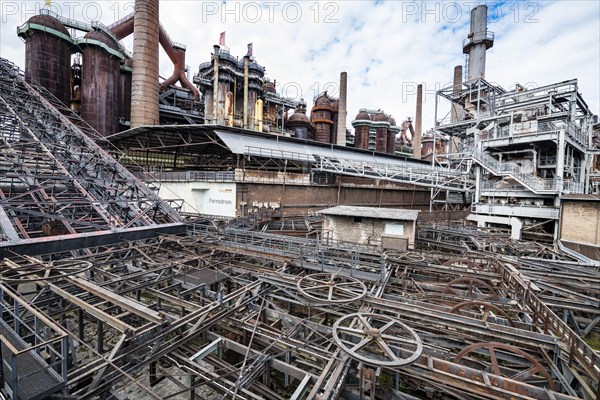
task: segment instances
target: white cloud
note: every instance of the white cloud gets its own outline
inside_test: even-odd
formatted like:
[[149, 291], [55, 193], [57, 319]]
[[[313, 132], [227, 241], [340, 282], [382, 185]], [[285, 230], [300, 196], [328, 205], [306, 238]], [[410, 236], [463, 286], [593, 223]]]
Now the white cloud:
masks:
[[[301, 1], [213, 2], [170, 0], [160, 0], [160, 20], [173, 40], [187, 45], [187, 63], [194, 74], [199, 63], [209, 60], [213, 45], [218, 41], [220, 32], [225, 31], [232, 55], [243, 56], [246, 52], [246, 45], [252, 41], [256, 60], [266, 67], [268, 76], [277, 80], [279, 89], [288, 88], [287, 94], [302, 96], [310, 104], [314, 96], [331, 82], [337, 83], [341, 70], [348, 71], [348, 125], [360, 108], [382, 108], [399, 122], [415, 112], [414, 89], [417, 83], [424, 83], [424, 128], [433, 127], [435, 90], [451, 82], [454, 66], [465, 63], [461, 44], [469, 29], [469, 11], [475, 2], [433, 2]], [[600, 67], [600, 4], [593, 1], [545, 1], [541, 2], [490, 2], [490, 30], [496, 33], [495, 46], [488, 51], [486, 78], [509, 88], [516, 82], [543, 85], [578, 77], [580, 89], [593, 112], [599, 113], [600, 95], [599, 71]], [[16, 26], [25, 22], [44, 2], [10, 1], [1, 0], [0, 55], [24, 67], [24, 45], [16, 35]], [[133, 1], [52, 1], [52, 8], [71, 18], [89, 20], [95, 17], [107, 25], [132, 11]], [[160, 70], [163, 77], [171, 76], [172, 69], [168, 57], [161, 51]], [[441, 106], [438, 118], [442, 118], [448, 110]]]

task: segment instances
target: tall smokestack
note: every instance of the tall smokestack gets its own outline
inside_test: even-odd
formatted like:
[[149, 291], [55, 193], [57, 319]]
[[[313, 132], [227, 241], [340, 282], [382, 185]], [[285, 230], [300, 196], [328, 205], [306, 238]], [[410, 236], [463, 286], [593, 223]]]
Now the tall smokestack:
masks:
[[[460, 64], [454, 67], [453, 90], [453, 94], [457, 94], [461, 91], [462, 85], [462, 80], [463, 68]], [[451, 122], [454, 123], [459, 121], [461, 114], [461, 107], [458, 103], [453, 103], [452, 107], [451, 118]]]
[[468, 69], [468, 81], [481, 78], [485, 78], [486, 51], [493, 46], [494, 39], [493, 34], [487, 32], [487, 5], [478, 5], [471, 10], [470, 33], [463, 43], [463, 54], [469, 54]]
[[337, 136], [336, 145], [346, 146], [346, 130], [347, 108], [347, 72], [341, 72], [340, 77], [340, 94], [338, 106]]
[[133, 62], [131, 108], [131, 127], [134, 128], [141, 125], [152, 125], [159, 124], [159, 88], [158, 84], [159, 72], [158, 66], [159, 60], [159, 0], [135, 0], [134, 34], [133, 47]]
[[422, 86], [420, 83], [417, 87], [417, 100], [416, 105], [415, 128], [415, 132], [413, 140], [412, 138], [413, 150], [413, 158], [417, 159], [421, 159], [421, 147], [422, 125]]
[[[460, 64], [454, 67], [453, 90], [453, 94], [456, 95], [461, 92], [462, 86], [462, 80], [463, 68]], [[451, 122], [454, 123], [461, 121], [462, 107], [457, 103], [453, 103], [451, 110]], [[451, 145], [450, 152], [453, 154], [458, 153], [459, 150], [460, 138], [456, 137], [452, 137], [450, 144]]]

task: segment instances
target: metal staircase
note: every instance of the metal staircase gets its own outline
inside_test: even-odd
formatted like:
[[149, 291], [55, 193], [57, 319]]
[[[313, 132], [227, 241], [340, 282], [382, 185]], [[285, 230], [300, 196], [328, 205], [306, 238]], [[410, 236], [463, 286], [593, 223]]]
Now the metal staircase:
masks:
[[529, 190], [537, 194], [550, 194], [557, 193], [562, 188], [558, 179], [546, 179], [540, 178], [532, 174], [522, 173], [521, 166], [514, 162], [501, 162], [497, 160], [488, 153], [472, 146], [464, 145], [465, 153], [474, 161], [488, 171], [497, 176], [509, 176], [524, 186]]

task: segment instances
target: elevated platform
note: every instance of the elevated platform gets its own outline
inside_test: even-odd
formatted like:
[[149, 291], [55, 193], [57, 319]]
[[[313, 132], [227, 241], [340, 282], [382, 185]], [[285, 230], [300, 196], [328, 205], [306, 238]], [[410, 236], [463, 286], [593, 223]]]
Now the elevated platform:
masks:
[[35, 351], [28, 351], [18, 354], [13, 360], [13, 353], [15, 350], [19, 352], [27, 349], [27, 345], [4, 321], [0, 319], [0, 330], [2, 337], [2, 365], [6, 391], [10, 394], [13, 399], [26, 400], [32, 400], [45, 399], [50, 395], [59, 391], [65, 386], [65, 382], [60, 375], [53, 370]]

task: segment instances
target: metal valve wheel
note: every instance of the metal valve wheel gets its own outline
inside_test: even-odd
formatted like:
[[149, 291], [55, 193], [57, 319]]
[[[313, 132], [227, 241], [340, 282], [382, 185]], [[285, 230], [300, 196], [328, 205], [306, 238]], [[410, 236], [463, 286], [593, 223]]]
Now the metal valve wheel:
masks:
[[327, 303], [348, 303], [357, 301], [364, 297], [367, 292], [367, 288], [364, 283], [357, 279], [336, 274], [326, 273], [319, 273], [305, 276], [298, 280], [297, 287], [301, 294], [305, 297], [316, 302]]
[[394, 368], [409, 364], [417, 360], [423, 350], [423, 344], [417, 333], [405, 324], [396, 319], [383, 315], [371, 313], [354, 313], [341, 318], [333, 326], [333, 338], [337, 345], [352, 358], [370, 365]]
[[529, 383], [528, 379], [535, 381], [543, 379], [550, 390], [556, 390], [556, 386], [552, 378], [552, 374], [538, 361], [533, 357], [522, 350], [511, 345], [497, 342], [487, 342], [483, 343], [476, 343], [466, 347], [455, 356], [454, 362], [468, 365], [467, 360], [468, 356], [473, 355], [479, 367], [487, 372], [497, 375], [507, 377], [513, 380]]

